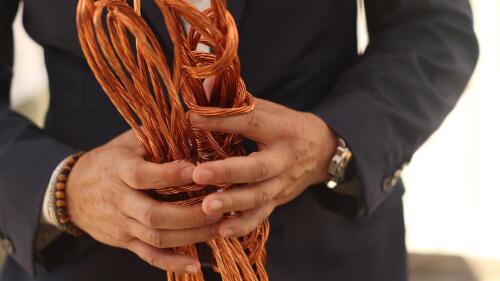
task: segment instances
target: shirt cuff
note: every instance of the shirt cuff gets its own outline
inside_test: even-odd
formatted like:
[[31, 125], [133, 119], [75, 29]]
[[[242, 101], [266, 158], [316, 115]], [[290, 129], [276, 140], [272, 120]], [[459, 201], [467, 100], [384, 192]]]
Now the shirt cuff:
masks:
[[62, 234], [62, 231], [58, 228], [59, 224], [55, 213], [54, 204], [54, 197], [53, 197], [55, 186], [57, 182], [57, 177], [66, 164], [71, 155], [60, 162], [53, 172], [47, 187], [45, 193], [42, 206], [42, 210], [40, 218], [40, 226], [38, 230], [35, 243], [35, 247], [40, 251], [46, 247]]
[[69, 156], [60, 162], [53, 172], [45, 192], [42, 207], [41, 217], [40, 221], [42, 224], [51, 225], [56, 227], [59, 225], [57, 219], [55, 215], [54, 202], [54, 198], [53, 197], [55, 186], [57, 182], [57, 176], [60, 174], [66, 163], [71, 156]]

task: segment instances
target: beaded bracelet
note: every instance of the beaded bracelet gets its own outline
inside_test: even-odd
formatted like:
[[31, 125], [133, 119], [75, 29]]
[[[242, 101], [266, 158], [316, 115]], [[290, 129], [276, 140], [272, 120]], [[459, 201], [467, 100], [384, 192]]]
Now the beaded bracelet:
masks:
[[56, 180], [55, 187], [53, 190], [51, 201], [53, 213], [53, 215], [57, 221], [59, 228], [64, 231], [74, 236], [79, 236], [83, 235], [83, 231], [76, 226], [71, 222], [70, 217], [67, 210], [66, 191], [67, 182], [71, 171], [77, 161], [83, 154], [83, 152], [77, 152], [66, 159], [63, 166], [57, 175]]

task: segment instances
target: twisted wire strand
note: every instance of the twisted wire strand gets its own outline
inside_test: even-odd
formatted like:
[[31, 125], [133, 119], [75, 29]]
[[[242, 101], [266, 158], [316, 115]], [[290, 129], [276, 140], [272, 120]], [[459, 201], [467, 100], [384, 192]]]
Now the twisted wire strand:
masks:
[[[254, 101], [240, 75], [240, 62], [237, 54], [238, 38], [236, 23], [227, 9], [225, 0], [212, 0], [211, 7], [204, 11], [199, 11], [191, 4], [183, 0], [154, 0], [160, 10], [174, 47], [174, 59], [170, 70], [162, 48], [151, 29], [141, 15], [141, 0], [134, 0], [132, 6], [125, 0], [80, 0], [77, 9], [77, 27], [81, 46], [88, 63], [96, 78], [115, 107], [134, 131], [145, 149], [149, 161], [160, 163], [171, 161], [187, 160], [195, 164], [246, 154], [241, 145], [242, 139], [240, 135], [204, 131], [190, 125], [184, 105], [191, 111], [207, 116], [227, 116], [251, 112], [254, 108]], [[264, 265], [266, 257], [265, 243], [269, 234], [269, 224], [266, 220], [245, 237], [215, 239], [207, 242], [215, 262], [213, 269], [220, 273], [223, 281], [268, 281]], [[191, 185], [154, 190], [151, 195], [159, 199], [181, 205], [191, 205], [200, 204], [204, 197], [211, 193], [229, 190], [237, 186], [231, 184], [205, 185], [189, 184]], [[181, 274], [168, 272], [169, 281], [203, 281], [203, 274]], [[198, 257], [195, 244], [172, 249], [177, 254]], [[207, 96], [202, 82], [209, 78], [214, 79], [212, 93]], [[200, 42], [211, 47], [211, 53], [195, 50]], [[191, 24], [191, 29], [186, 33], [183, 28], [183, 19]]]

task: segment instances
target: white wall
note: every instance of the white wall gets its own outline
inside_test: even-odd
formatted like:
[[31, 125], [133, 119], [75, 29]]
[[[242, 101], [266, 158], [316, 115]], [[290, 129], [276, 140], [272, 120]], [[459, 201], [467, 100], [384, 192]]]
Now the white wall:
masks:
[[44, 65], [43, 54], [43, 50], [34, 42], [29, 37], [24, 31], [19, 13], [14, 23], [15, 37], [15, 59], [14, 72], [15, 74], [13, 84], [12, 83], [13, 104], [17, 106], [41, 92], [47, 91], [47, 76]]
[[456, 253], [500, 259], [500, 140], [500, 29], [500, 1], [494, 0], [473, 1], [475, 17], [475, 25], [481, 48], [480, 60], [473, 79], [462, 99], [439, 130], [415, 155], [411, 164], [403, 176], [408, 189], [405, 198], [409, 249], [415, 251]]
[[47, 75], [45, 69], [42, 48], [37, 45], [24, 31], [21, 20], [21, 12], [18, 14], [14, 24], [15, 56], [14, 75], [12, 85], [12, 104], [18, 111], [34, 120], [37, 125], [42, 126], [44, 119], [44, 115], [48, 105], [48, 88]]

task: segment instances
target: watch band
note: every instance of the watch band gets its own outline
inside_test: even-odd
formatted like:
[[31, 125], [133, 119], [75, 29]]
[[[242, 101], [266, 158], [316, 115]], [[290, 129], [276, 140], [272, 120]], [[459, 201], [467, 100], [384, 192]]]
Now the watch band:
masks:
[[350, 150], [347, 146], [345, 141], [339, 137], [338, 140], [338, 144], [334, 155], [330, 163], [328, 171], [330, 178], [328, 182], [327, 181], [327, 186], [332, 189], [336, 188], [338, 185], [344, 181], [347, 168], [350, 161], [352, 157], [352, 154]]

